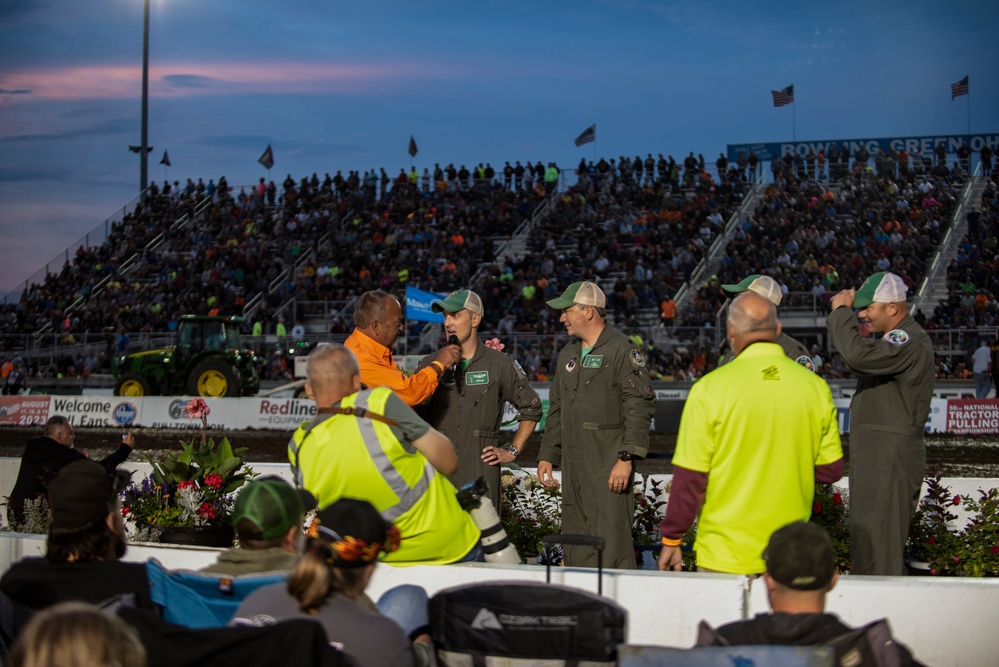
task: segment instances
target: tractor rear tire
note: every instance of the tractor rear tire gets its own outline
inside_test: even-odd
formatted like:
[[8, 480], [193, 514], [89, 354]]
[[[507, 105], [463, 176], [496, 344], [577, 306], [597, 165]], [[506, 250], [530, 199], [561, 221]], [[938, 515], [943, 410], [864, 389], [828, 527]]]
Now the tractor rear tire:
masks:
[[124, 396], [139, 397], [151, 395], [149, 382], [141, 375], [134, 373], [125, 373], [118, 378], [114, 390], [114, 395], [119, 396]]
[[214, 398], [229, 397], [239, 397], [241, 389], [239, 375], [230, 364], [221, 359], [209, 358], [199, 363], [193, 370], [188, 379], [187, 387], [189, 395]]

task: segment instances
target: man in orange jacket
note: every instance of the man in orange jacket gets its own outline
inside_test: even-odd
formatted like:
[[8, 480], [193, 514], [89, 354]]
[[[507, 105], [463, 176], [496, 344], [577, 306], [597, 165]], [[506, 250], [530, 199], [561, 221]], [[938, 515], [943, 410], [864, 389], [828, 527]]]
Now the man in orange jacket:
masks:
[[392, 348], [404, 325], [401, 306], [396, 298], [384, 291], [374, 290], [362, 294], [354, 313], [355, 330], [343, 344], [357, 356], [362, 384], [371, 387], [388, 386], [409, 406], [418, 405], [433, 394], [443, 373], [460, 360], [461, 348], [457, 345], [447, 345], [439, 351], [431, 365], [408, 377], [397, 367], [392, 357]]

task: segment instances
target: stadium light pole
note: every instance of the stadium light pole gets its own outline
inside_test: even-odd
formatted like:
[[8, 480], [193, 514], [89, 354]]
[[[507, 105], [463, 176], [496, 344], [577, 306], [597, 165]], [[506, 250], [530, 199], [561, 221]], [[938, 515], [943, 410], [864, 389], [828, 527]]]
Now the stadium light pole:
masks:
[[143, 48], [142, 83], [141, 119], [140, 174], [140, 195], [143, 199], [148, 183], [148, 90], [149, 48], [149, 28], [150, 0], [144, 0]]

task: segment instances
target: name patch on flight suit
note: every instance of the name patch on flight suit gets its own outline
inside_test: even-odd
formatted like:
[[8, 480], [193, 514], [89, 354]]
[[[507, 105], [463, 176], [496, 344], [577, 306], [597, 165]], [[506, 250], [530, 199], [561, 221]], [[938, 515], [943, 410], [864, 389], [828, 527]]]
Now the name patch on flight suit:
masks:
[[583, 368], [598, 368], [602, 366], [603, 355], [588, 355], [583, 362]]
[[465, 377], [465, 384], [469, 386], [476, 385], [483, 385], [489, 383], [489, 371], [476, 371], [474, 372], [466, 372]]

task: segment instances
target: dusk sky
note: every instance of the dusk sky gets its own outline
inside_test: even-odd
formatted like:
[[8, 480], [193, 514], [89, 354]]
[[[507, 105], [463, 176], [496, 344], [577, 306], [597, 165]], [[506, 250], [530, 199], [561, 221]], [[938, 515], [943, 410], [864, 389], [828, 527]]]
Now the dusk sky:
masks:
[[[226, 177], [231, 185], [254, 184], [262, 175], [275, 179], [384, 167], [393, 176], [403, 167], [514, 161], [554, 161], [571, 170], [582, 157], [701, 152], [712, 162], [728, 143], [790, 140], [794, 113], [798, 140], [966, 133], [969, 117], [972, 132], [999, 132], [999, 4], [993, 0], [796, 2], [786, 0], [751, 2], [624, 0], [382, 1], [152, 0], [150, 34], [149, 177], [158, 181]], [[142, 0], [0, 0], [0, 292], [13, 289], [138, 194], [139, 157], [126, 149], [140, 143]], [[795, 85], [795, 105], [774, 109], [769, 90]], [[971, 96], [951, 100], [949, 84], [969, 75]], [[597, 142], [577, 149], [572, 139], [596, 122]], [[276, 164], [269, 173], [256, 161], [271, 143]], [[411, 133], [420, 148], [414, 161], [406, 153]], [[167, 149], [172, 168], [157, 164]]]

